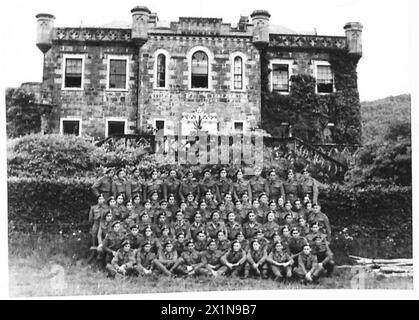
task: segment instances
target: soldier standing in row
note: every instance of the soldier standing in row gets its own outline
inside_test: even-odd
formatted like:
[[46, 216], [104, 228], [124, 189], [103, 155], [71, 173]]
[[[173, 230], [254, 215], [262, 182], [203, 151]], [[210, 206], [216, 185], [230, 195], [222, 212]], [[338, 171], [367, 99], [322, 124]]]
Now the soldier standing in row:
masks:
[[189, 169], [186, 174], [186, 179], [183, 180], [180, 185], [179, 190], [179, 196], [182, 202], [183, 200], [184, 202], [190, 192], [193, 196], [193, 201], [198, 201], [199, 197], [199, 187], [198, 183], [194, 178], [193, 172]]
[[211, 176], [211, 170], [209, 169], [205, 169], [203, 172], [204, 176], [202, 180], [199, 183], [199, 194], [203, 196], [207, 194], [208, 190], [209, 192], [210, 190], [213, 195], [215, 192], [215, 183]]
[[307, 169], [302, 170], [303, 176], [301, 183], [301, 191], [303, 195], [304, 195], [308, 194], [313, 203], [317, 203], [318, 201], [318, 196], [319, 192], [318, 188], [318, 184], [316, 180], [310, 176], [310, 174], [307, 170]]
[[276, 173], [274, 169], [269, 170], [269, 177], [266, 184], [267, 185], [268, 193], [269, 198], [275, 200], [276, 202], [279, 197], [285, 198], [285, 194], [283, 184], [277, 177]]
[[164, 181], [164, 189], [163, 187], [164, 194], [163, 196], [166, 201], [168, 199], [168, 195], [172, 194], [175, 195], [175, 199], [177, 203], [179, 199], [179, 190], [181, 182], [178, 178], [177, 175], [178, 177], [176, 170], [172, 169], [169, 171], [169, 175]]
[[121, 194], [124, 196], [124, 199], [127, 199], [128, 189], [127, 191], [127, 186], [126, 173], [125, 169], [121, 168], [116, 171], [117, 178], [113, 180], [112, 189], [112, 193], [114, 197], [116, 197]]
[[295, 200], [297, 200], [301, 192], [300, 191], [300, 185], [296, 179], [294, 175], [294, 173], [292, 169], [288, 170], [288, 175], [286, 181], [283, 183], [285, 195], [285, 200], [287, 201], [291, 201], [292, 204]]
[[92, 191], [95, 196], [98, 197], [101, 193], [104, 197], [106, 202], [108, 200], [111, 195], [112, 191], [112, 187], [113, 179], [115, 173], [113, 169], [111, 168], [106, 168], [105, 171], [105, 175], [100, 178], [96, 180], [92, 187]]
[[254, 177], [252, 177], [249, 181], [251, 192], [252, 193], [248, 194], [250, 204], [252, 201], [252, 196], [257, 197], [263, 192], [267, 193], [268, 195], [269, 191], [267, 188], [267, 181], [261, 176], [261, 172], [262, 172], [260, 168], [256, 167], [254, 170]]
[[127, 187], [127, 195], [128, 199], [132, 199], [134, 195], [139, 194], [143, 195], [144, 193], [143, 187], [145, 183], [144, 179], [140, 176], [140, 172], [139, 168], [134, 168], [132, 172], [132, 176], [128, 180], [126, 185]]
[[222, 168], [219, 172], [219, 177], [215, 182], [216, 194], [217, 202], [222, 202], [226, 194], [232, 192], [232, 184], [231, 180], [227, 177], [227, 172], [225, 168]]
[[151, 173], [151, 175], [150, 179], [146, 181], [146, 182], [144, 190], [144, 199], [151, 199], [152, 194], [156, 191], [158, 195], [158, 199], [162, 199], [164, 194], [163, 189], [163, 183], [158, 177], [158, 172], [155, 168]]
[[235, 176], [237, 181], [233, 183], [233, 196], [236, 201], [241, 199], [244, 193], [246, 193], [252, 197], [252, 195], [251, 186], [249, 181], [244, 180], [244, 174], [242, 170], [241, 169], [236, 172]]

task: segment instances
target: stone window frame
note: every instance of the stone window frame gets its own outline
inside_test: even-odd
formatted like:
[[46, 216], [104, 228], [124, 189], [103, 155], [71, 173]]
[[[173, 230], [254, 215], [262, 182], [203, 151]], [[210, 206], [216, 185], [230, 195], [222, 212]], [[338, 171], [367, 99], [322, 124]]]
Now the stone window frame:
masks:
[[[247, 54], [245, 54], [241, 52], [234, 52], [230, 54], [231, 75], [231, 91], [234, 92], [246, 92], [247, 83], [246, 72], [246, 64], [248, 59], [246, 55]], [[242, 60], [242, 89], [235, 89], [234, 86], [234, 61], [236, 57], [240, 57]]]
[[124, 122], [124, 134], [127, 134], [128, 124], [128, 120], [127, 118], [119, 117], [108, 117], [106, 118], [105, 119], [105, 138], [109, 137], [108, 136], [108, 123], [111, 121], [115, 121]]
[[[154, 54], [154, 69], [153, 76], [154, 74], [153, 89], [156, 90], [168, 90], [169, 88], [168, 82], [169, 80], [169, 74], [168, 70], [169, 60], [171, 57], [170, 53], [167, 50], [163, 49], [158, 49]], [[157, 83], [157, 79], [158, 79], [157, 75], [157, 71], [158, 57], [161, 54], [165, 55], [165, 87], [159, 87]]]
[[[108, 91], [127, 92], [129, 89], [129, 70], [130, 57], [127, 55], [120, 55], [108, 54], [106, 60], [107, 60], [107, 64], [106, 85], [106, 91]], [[125, 88], [111, 88], [109, 87], [110, 75], [110, 60], [125, 60], [126, 62], [126, 77]]]
[[269, 76], [269, 84], [270, 92], [273, 92], [273, 65], [275, 64], [279, 64], [288, 65], [288, 74], [289, 84], [288, 91], [276, 91], [278, 94], [287, 95], [290, 93], [291, 86], [290, 83], [291, 76], [293, 75], [293, 69], [292, 67], [294, 63], [294, 59], [271, 59], [269, 63], [269, 69], [271, 70]]
[[331, 94], [336, 92], [335, 83], [335, 76], [333, 72], [333, 69], [331, 69], [332, 75], [332, 81], [333, 87], [332, 92], [318, 92], [317, 85], [317, 67], [320, 66], [331, 66], [330, 62], [325, 60], [314, 60], [312, 61], [313, 69], [313, 73], [315, 80], [316, 78], [315, 90], [315, 94], [322, 95], [326, 95]]
[[79, 129], [78, 136], [80, 137], [82, 134], [82, 117], [60, 117], [60, 125], [59, 129], [60, 135], [64, 135], [64, 131], [63, 133], [64, 127], [63, 122], [66, 121], [78, 121], [79, 123]]
[[156, 122], [159, 121], [164, 121], [164, 126], [163, 130], [165, 135], [167, 131], [167, 120], [166, 118], [158, 117], [157, 118], [153, 118], [152, 123], [153, 128], [157, 133], [157, 129]]
[[[193, 91], [213, 91], [212, 78], [212, 65], [214, 61], [214, 55], [207, 47], [201, 46], [195, 46], [189, 50], [187, 55], [188, 67], [188, 90]], [[192, 57], [196, 51], [202, 51], [207, 54], [208, 58], [208, 88], [192, 88]]]
[[[63, 54], [62, 69], [62, 83], [61, 90], [72, 91], [83, 91], [84, 89], [85, 68], [85, 62], [86, 54], [73, 54], [65, 53], [67, 54]], [[81, 82], [81, 86], [80, 88], [72, 87], [65, 87], [65, 81], [66, 61], [68, 59], [82, 59], [82, 65]]]

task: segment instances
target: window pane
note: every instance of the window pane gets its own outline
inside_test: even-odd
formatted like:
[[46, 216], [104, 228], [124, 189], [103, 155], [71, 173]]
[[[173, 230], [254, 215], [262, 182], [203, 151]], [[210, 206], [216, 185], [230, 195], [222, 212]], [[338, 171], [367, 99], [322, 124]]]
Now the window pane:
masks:
[[333, 92], [333, 76], [331, 68], [331, 66], [319, 66], [321, 65], [317, 66], [317, 91], [321, 93], [328, 93]]
[[191, 67], [192, 67], [191, 82], [192, 88], [208, 88], [208, 59], [207, 55], [203, 52], [202, 51], [198, 51], [193, 54], [192, 58]]
[[110, 65], [109, 70], [110, 68], [109, 81], [109, 88], [124, 89], [126, 89], [126, 81], [127, 77], [126, 72], [127, 62], [126, 60], [122, 60], [110, 59]]
[[234, 60], [234, 89], [242, 89], [243, 86], [242, 81], [242, 58], [240, 57], [236, 57]]
[[165, 55], [161, 54], [158, 56], [157, 63], [157, 87], [165, 87], [166, 65], [166, 59]]
[[234, 122], [234, 128], [236, 132], [243, 132], [243, 122]]
[[125, 122], [123, 121], [108, 121], [108, 136], [116, 135], [120, 135], [124, 134]]
[[77, 121], [63, 120], [63, 134], [73, 134], [78, 136], [79, 134], [79, 121]]
[[274, 91], [287, 92], [289, 91], [289, 75], [288, 64], [273, 64], [272, 77], [272, 86]]
[[64, 86], [67, 88], [81, 88], [82, 76], [82, 59], [67, 58], [65, 64], [65, 73]]

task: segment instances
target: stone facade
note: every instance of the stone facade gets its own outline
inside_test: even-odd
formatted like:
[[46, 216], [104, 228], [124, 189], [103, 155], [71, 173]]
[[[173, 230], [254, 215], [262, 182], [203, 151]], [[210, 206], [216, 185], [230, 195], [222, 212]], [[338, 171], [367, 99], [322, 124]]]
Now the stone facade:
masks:
[[[63, 132], [63, 120], [79, 121], [81, 133], [102, 139], [107, 135], [110, 121], [123, 121], [125, 133], [133, 133], [149, 128], [163, 127], [166, 134], [177, 133], [187, 134], [193, 131], [193, 115], [197, 110], [204, 115], [202, 129], [211, 133], [229, 133], [237, 129], [247, 133], [261, 126], [261, 52], [267, 52], [269, 59], [289, 60], [292, 74], [306, 73], [314, 75], [313, 60], [328, 61], [328, 51], [333, 50], [361, 56], [361, 26], [358, 22], [345, 24], [346, 37], [334, 37], [294, 34], [280, 34], [270, 32], [269, 13], [263, 10], [256, 10], [251, 14], [252, 24], [247, 17], [241, 16], [238, 25], [223, 23], [222, 19], [183, 17], [167, 25], [159, 25], [157, 16], [145, 7], [137, 7], [132, 10], [132, 28], [53, 28], [54, 17], [49, 14], [38, 14], [37, 45], [44, 54], [44, 65], [42, 91], [47, 92], [54, 107], [49, 120], [51, 132]], [[208, 85], [204, 88], [195, 88], [191, 86], [192, 55], [199, 51], [206, 54], [208, 61]], [[64, 79], [65, 59], [75, 57], [82, 60], [82, 79], [80, 88], [65, 88], [63, 84]], [[109, 61], [115, 57], [127, 62], [126, 88], [116, 90], [109, 87]], [[234, 90], [234, 57], [240, 57], [243, 63], [240, 73], [242, 77], [242, 88]], [[157, 84], [157, 58], [161, 53], [165, 58], [165, 83], [160, 88]]]

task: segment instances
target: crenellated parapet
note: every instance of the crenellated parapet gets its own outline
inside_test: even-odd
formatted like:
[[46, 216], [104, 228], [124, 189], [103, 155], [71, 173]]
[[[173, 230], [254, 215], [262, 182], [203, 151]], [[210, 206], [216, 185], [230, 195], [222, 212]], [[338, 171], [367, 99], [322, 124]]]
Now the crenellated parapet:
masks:
[[97, 41], [104, 42], [108, 41], [113, 42], [127, 42], [127, 43], [131, 41], [131, 29], [109, 28], [55, 28], [53, 34], [53, 41], [76, 41], [93, 42]]
[[329, 36], [294, 35], [276, 34], [270, 34], [269, 39], [269, 48], [297, 48], [306, 49], [347, 50], [347, 37]]

